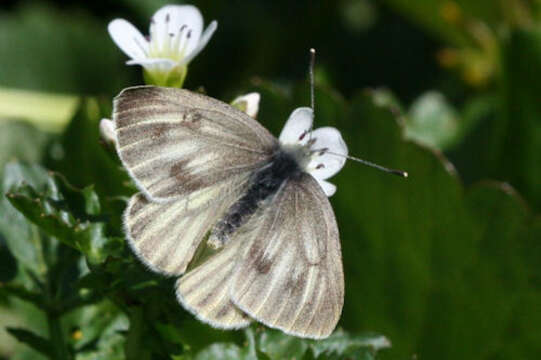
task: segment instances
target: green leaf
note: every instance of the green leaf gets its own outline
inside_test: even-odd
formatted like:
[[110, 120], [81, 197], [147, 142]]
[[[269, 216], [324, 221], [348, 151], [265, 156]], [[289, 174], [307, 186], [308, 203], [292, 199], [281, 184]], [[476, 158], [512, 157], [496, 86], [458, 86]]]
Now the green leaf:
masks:
[[541, 104], [538, 97], [541, 92], [541, 83], [531, 80], [541, 78], [541, 30], [537, 28], [531, 31], [521, 30], [513, 31], [503, 47], [503, 83], [501, 89], [501, 109], [491, 151], [491, 173], [495, 178], [507, 181], [517, 188], [534, 207], [538, 212], [541, 208], [541, 188], [539, 184], [541, 173]]
[[214, 343], [198, 353], [194, 358], [194, 360], [209, 360], [213, 359], [220, 360], [232, 360], [236, 359], [243, 360], [266, 360], [267, 358], [263, 355], [258, 355], [258, 352], [256, 348], [256, 344], [253, 331], [249, 328], [245, 330], [246, 340], [242, 347], [232, 343]]
[[35, 276], [44, 274], [46, 268], [41, 250], [40, 238], [36, 228], [32, 226], [24, 216], [12, 206], [4, 194], [7, 190], [24, 182], [37, 188], [44, 189], [46, 185], [47, 174], [40, 166], [28, 166], [18, 163], [8, 163], [4, 169], [1, 187], [0, 202], [0, 231], [4, 237], [8, 248], [17, 261], [25, 267], [32, 270]]
[[258, 350], [267, 355], [271, 360], [283, 359], [287, 358], [292, 359], [301, 359], [307, 351], [308, 345], [306, 340], [296, 337], [287, 335], [280, 331], [276, 330], [267, 329], [258, 336], [257, 344]]
[[[0, 232], [0, 283], [7, 282], [11, 280], [16, 276], [17, 272], [17, 262], [7, 245], [4, 238]], [[0, 287], [0, 293], [2, 290]]]
[[107, 223], [108, 232], [116, 236], [124, 236], [121, 227], [121, 212], [125, 206], [125, 201], [121, 196], [131, 195], [135, 189], [130, 179], [118, 160], [115, 151], [100, 145], [99, 123], [102, 118], [110, 116], [111, 106], [110, 102], [99, 102], [91, 98], [84, 100], [59, 141], [50, 145], [49, 157], [45, 161], [47, 167], [63, 175], [70, 183], [79, 188], [85, 188], [92, 185], [94, 191], [100, 198], [101, 212]]
[[100, 20], [83, 11], [63, 9], [36, 3], [27, 3], [17, 6], [14, 11], [4, 12], [0, 24], [0, 66], [10, 71], [3, 71], [0, 75], [0, 83], [9, 87], [51, 91], [63, 93], [90, 93], [115, 92], [128, 83], [124, 63], [125, 56], [114, 44], [106, 32], [106, 19]]
[[405, 137], [419, 142], [424, 145], [436, 148], [436, 149], [445, 150], [459, 141], [458, 137], [461, 123], [457, 113], [447, 101], [443, 95], [437, 92], [431, 91], [422, 95], [412, 104], [405, 123]]
[[216, 343], [211, 345], [206, 349], [197, 354], [194, 358], [194, 360], [253, 360], [258, 359], [251, 356], [252, 355], [247, 355], [247, 351], [235, 344], [227, 343]]
[[386, 337], [379, 335], [350, 335], [342, 330], [338, 329], [328, 338], [312, 342], [310, 346], [314, 358], [323, 358], [327, 359], [338, 358], [346, 358], [350, 356], [356, 356], [355, 358], [362, 356], [366, 356], [367, 359], [371, 358], [375, 358], [377, 351], [391, 347], [390, 341]]
[[7, 328], [8, 333], [9, 333], [19, 341], [29, 346], [40, 353], [49, 357], [53, 357], [53, 351], [51, 343], [46, 339], [28, 330], [16, 328]]
[[39, 131], [32, 126], [24, 122], [4, 120], [0, 120], [0, 176], [3, 172], [4, 166], [10, 161], [16, 160], [30, 162], [36, 162], [42, 159], [46, 144], [51, 136]]
[[12, 205], [20, 211], [29, 220], [50, 236], [57, 238], [65, 244], [83, 253], [87, 258], [90, 264], [100, 264], [109, 256], [117, 254], [123, 249], [116, 238], [108, 239], [105, 235], [105, 225], [99, 217], [100, 204], [96, 194], [91, 187], [79, 190], [68, 184], [64, 178], [55, 174], [48, 174], [48, 186], [45, 191], [39, 192], [31, 185], [23, 184], [10, 190], [7, 196]]
[[[334, 123], [342, 133], [351, 154], [383, 165], [408, 171], [411, 176], [407, 179], [397, 178], [351, 162], [330, 181], [338, 185], [338, 192], [331, 198], [340, 230], [345, 274], [345, 304], [341, 320], [343, 328], [355, 332], [373, 329], [385, 334], [393, 343], [393, 347], [382, 354], [385, 359], [417, 354], [421, 357], [445, 359], [468, 358], [489, 358], [501, 351], [512, 354], [520, 345], [525, 347], [518, 354], [533, 354], [539, 347], [532, 339], [540, 340], [539, 336], [526, 332], [535, 325], [534, 317], [523, 316], [523, 308], [540, 297], [525, 278], [536, 279], [535, 274], [539, 274], [534, 255], [539, 242], [522, 240], [524, 232], [530, 234], [530, 213], [514, 190], [500, 183], [482, 183], [466, 191], [458, 178], [454, 167], [441, 153], [405, 140], [401, 119], [396, 117], [397, 103], [376, 91], [357, 96], [343, 108], [339, 106], [332, 119], [316, 113], [316, 127]], [[287, 101], [272, 100], [276, 110], [267, 108], [260, 116], [260, 122], [275, 121], [289, 106]], [[490, 97], [477, 103], [471, 117], [480, 116], [494, 105]], [[317, 98], [331, 101], [332, 95], [320, 90]]]
[[0, 294], [4, 294], [14, 296], [18, 298], [29, 302], [41, 308], [44, 306], [44, 300], [42, 294], [28, 289], [20, 285], [8, 283], [0, 285]]

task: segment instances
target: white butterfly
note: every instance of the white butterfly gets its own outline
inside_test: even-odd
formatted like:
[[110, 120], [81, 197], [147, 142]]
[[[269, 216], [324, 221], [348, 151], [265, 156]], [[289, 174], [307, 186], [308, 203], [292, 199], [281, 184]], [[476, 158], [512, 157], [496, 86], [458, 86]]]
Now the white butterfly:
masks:
[[248, 115], [220, 101], [185, 90], [142, 86], [124, 89], [115, 100], [113, 116], [117, 149], [120, 159], [141, 192], [132, 197], [124, 215], [124, 224], [129, 244], [138, 258], [152, 270], [170, 276], [179, 276], [175, 288], [178, 301], [199, 319], [217, 328], [236, 329], [247, 326], [253, 319], [293, 335], [317, 339], [329, 336], [339, 319], [344, 301], [344, 280], [337, 223], [327, 196], [333, 195], [337, 187], [325, 180], [338, 172], [344, 165], [348, 150], [338, 130], [329, 127], [312, 130], [313, 112], [311, 108], [301, 107], [292, 112], [278, 140]]

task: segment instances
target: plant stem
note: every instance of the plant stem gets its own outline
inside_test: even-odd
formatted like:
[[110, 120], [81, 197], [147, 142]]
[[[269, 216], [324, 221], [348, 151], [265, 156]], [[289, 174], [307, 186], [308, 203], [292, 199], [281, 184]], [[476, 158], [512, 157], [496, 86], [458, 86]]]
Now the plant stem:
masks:
[[60, 317], [54, 312], [49, 310], [47, 313], [47, 319], [49, 331], [49, 339], [53, 349], [54, 359], [63, 360], [67, 360], [71, 359], [70, 353], [68, 351], [64, 338], [60, 322]]

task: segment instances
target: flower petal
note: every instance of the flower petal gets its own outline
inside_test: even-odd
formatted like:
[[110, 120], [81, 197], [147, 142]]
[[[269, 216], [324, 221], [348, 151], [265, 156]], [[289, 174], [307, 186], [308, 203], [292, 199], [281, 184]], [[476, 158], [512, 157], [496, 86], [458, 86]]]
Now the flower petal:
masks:
[[260, 94], [256, 92], [252, 92], [242, 96], [238, 97], [231, 102], [231, 105], [236, 106], [251, 117], [256, 118], [259, 108]]
[[127, 55], [131, 58], [137, 60], [146, 58], [148, 53], [149, 46], [147, 41], [139, 31], [129, 22], [123, 19], [115, 19], [108, 24], [108, 31], [112, 39], [119, 48]]
[[116, 142], [115, 124], [112, 120], [104, 118], [100, 121], [99, 125], [99, 129], [101, 138], [107, 143], [110, 144], [115, 144]]
[[315, 154], [314, 156], [308, 165], [307, 170], [311, 174], [317, 179], [326, 179], [336, 174], [344, 166], [348, 152], [347, 146], [343, 140], [340, 133], [336, 128], [329, 127], [317, 128], [312, 133], [312, 138], [315, 143], [311, 146], [311, 150], [316, 151], [321, 150], [321, 153]]
[[308, 136], [304, 136], [301, 140], [302, 135], [311, 129], [313, 121], [313, 110], [308, 107], [301, 107], [294, 110], [289, 117], [279, 137], [279, 141], [283, 144], [304, 144], [308, 140]]
[[188, 63], [203, 50], [217, 28], [218, 23], [214, 19], [207, 27], [201, 37], [196, 47], [193, 51], [189, 52], [187, 52], [185, 58], [183, 59], [183, 63], [186, 64]]
[[[155, 26], [152, 35], [152, 41], [157, 41], [159, 49], [164, 49], [167, 42], [171, 41], [171, 34], [178, 37], [181, 27], [185, 26], [183, 33], [183, 41], [187, 41], [185, 50], [185, 54], [190, 54], [198, 45], [201, 35], [203, 27], [203, 18], [197, 7], [190, 5], [166, 5], [161, 8], [154, 14], [152, 19], [154, 23], [150, 26]], [[189, 31], [189, 37], [186, 37]]]
[[318, 179], [316, 177], [316, 179], [318, 183], [322, 188], [327, 197], [329, 197], [335, 194], [337, 188], [336, 185], [333, 184], [324, 180]]
[[149, 71], [170, 72], [174, 67], [178, 66], [178, 63], [170, 59], [163, 58], [147, 58], [149, 59], [134, 60], [130, 60], [125, 63], [128, 65], [140, 65]]

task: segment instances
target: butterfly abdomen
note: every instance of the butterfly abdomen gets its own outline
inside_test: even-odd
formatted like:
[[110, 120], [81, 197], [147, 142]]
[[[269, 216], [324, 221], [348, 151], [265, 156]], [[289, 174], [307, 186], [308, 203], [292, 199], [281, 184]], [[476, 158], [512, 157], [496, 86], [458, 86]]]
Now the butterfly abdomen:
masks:
[[224, 216], [216, 225], [213, 230], [213, 238], [219, 240], [220, 244], [213, 244], [218, 246], [224, 244], [232, 233], [245, 223], [265, 201], [277, 193], [280, 188], [288, 179], [298, 177], [301, 173], [301, 169], [295, 157], [279, 148], [277, 148], [269, 160], [262, 165], [259, 170], [255, 171], [250, 180], [247, 189], [242, 197], [230, 207]]

